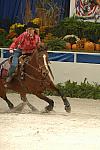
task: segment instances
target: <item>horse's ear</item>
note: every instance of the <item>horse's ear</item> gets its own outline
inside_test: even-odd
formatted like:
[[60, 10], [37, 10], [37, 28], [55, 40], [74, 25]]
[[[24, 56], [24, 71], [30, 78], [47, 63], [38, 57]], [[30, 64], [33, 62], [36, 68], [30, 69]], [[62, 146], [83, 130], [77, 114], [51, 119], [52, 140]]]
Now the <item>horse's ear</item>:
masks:
[[48, 49], [47, 45], [43, 44], [45, 43], [40, 43], [37, 48], [38, 52], [45, 51], [49, 50]]

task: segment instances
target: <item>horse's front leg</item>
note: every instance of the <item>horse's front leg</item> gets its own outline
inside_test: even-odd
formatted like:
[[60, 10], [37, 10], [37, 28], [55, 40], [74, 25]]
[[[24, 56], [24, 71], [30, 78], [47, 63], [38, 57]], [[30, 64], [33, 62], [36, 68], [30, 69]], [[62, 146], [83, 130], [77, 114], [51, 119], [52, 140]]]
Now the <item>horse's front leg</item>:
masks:
[[65, 96], [61, 96], [62, 99], [64, 103], [66, 112], [70, 113], [71, 111], [71, 107], [69, 102]]
[[45, 107], [45, 112], [49, 112], [53, 110], [54, 105], [54, 101], [51, 99], [40, 93], [41, 94], [37, 94], [36, 96], [41, 99], [47, 102], [48, 104], [49, 102], [49, 105]]
[[29, 102], [27, 98], [25, 93], [21, 93], [20, 95], [21, 97], [22, 102], [23, 101], [24, 106], [27, 105], [28, 105], [29, 108], [33, 111], [37, 112], [39, 110], [30, 103]]
[[62, 99], [65, 106], [65, 108], [66, 112], [70, 113], [71, 112], [71, 108], [70, 104], [68, 100], [59, 90], [60, 89], [57, 89], [59, 96], [61, 96]]
[[53, 90], [57, 92], [58, 94], [62, 99], [65, 106], [65, 108], [66, 112], [70, 113], [71, 111], [71, 107], [69, 102], [65, 96], [64, 97], [63, 93], [61, 93], [59, 89], [53, 84], [51, 84], [52, 86], [51, 85], [51, 90]]

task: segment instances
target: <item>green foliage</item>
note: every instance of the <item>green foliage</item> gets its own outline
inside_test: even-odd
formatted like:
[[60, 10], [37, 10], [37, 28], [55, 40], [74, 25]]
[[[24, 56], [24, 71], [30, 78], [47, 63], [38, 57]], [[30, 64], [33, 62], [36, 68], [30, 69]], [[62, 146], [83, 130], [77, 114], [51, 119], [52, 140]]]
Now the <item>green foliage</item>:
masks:
[[12, 39], [6, 39], [6, 37], [8, 33], [5, 31], [2, 33], [0, 33], [0, 47], [7, 47], [12, 43]]
[[25, 29], [24, 25], [23, 27], [16, 27], [15, 30], [15, 34], [16, 32], [18, 36], [19, 35], [22, 34], [25, 30]]
[[58, 25], [53, 28], [51, 32], [52, 32], [52, 34], [58, 37], [64, 37], [65, 35], [69, 35], [73, 34], [79, 37], [80, 38], [86, 38], [94, 42], [97, 42], [99, 40], [100, 36], [100, 23], [92, 22], [90, 22], [77, 19], [79, 18], [73, 17], [69, 17], [71, 18], [66, 18], [59, 23]]
[[[60, 83], [56, 85], [60, 91], [60, 92], [64, 94], [64, 96], [68, 97], [83, 98], [99, 99], [100, 99], [100, 85], [96, 84], [98, 83], [90, 84], [85, 78], [84, 82], [81, 82], [81, 84], [77, 84], [79, 83], [73, 81], [72, 83], [70, 80], [65, 82], [64, 84]], [[51, 95], [57, 95], [57, 93], [51, 92], [49, 91], [44, 94]]]
[[54, 38], [56, 39], [50, 40], [47, 42], [48, 50], [55, 51], [61, 51], [65, 48], [66, 42], [62, 39], [58, 38]]

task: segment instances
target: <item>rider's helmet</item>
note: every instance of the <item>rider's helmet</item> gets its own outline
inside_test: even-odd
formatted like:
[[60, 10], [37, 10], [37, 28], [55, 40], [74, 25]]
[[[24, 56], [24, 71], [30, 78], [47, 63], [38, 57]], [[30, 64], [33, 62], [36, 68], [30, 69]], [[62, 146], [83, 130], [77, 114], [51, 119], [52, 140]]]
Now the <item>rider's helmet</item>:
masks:
[[35, 24], [31, 22], [28, 22], [25, 26], [26, 29], [31, 28], [35, 29], [40, 27], [38, 26], [40, 25]]

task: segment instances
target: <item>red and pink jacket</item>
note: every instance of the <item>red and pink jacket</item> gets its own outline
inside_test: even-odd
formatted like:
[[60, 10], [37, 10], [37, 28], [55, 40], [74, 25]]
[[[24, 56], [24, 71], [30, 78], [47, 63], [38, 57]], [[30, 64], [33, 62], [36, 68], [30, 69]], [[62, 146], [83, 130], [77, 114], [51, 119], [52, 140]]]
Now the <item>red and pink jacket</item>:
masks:
[[14, 49], [18, 48], [22, 50], [22, 53], [31, 53], [36, 49], [38, 41], [39, 42], [40, 42], [40, 38], [39, 35], [30, 36], [30, 34], [26, 32], [23, 32], [20, 36], [16, 38], [12, 44], [10, 45], [10, 49]]

